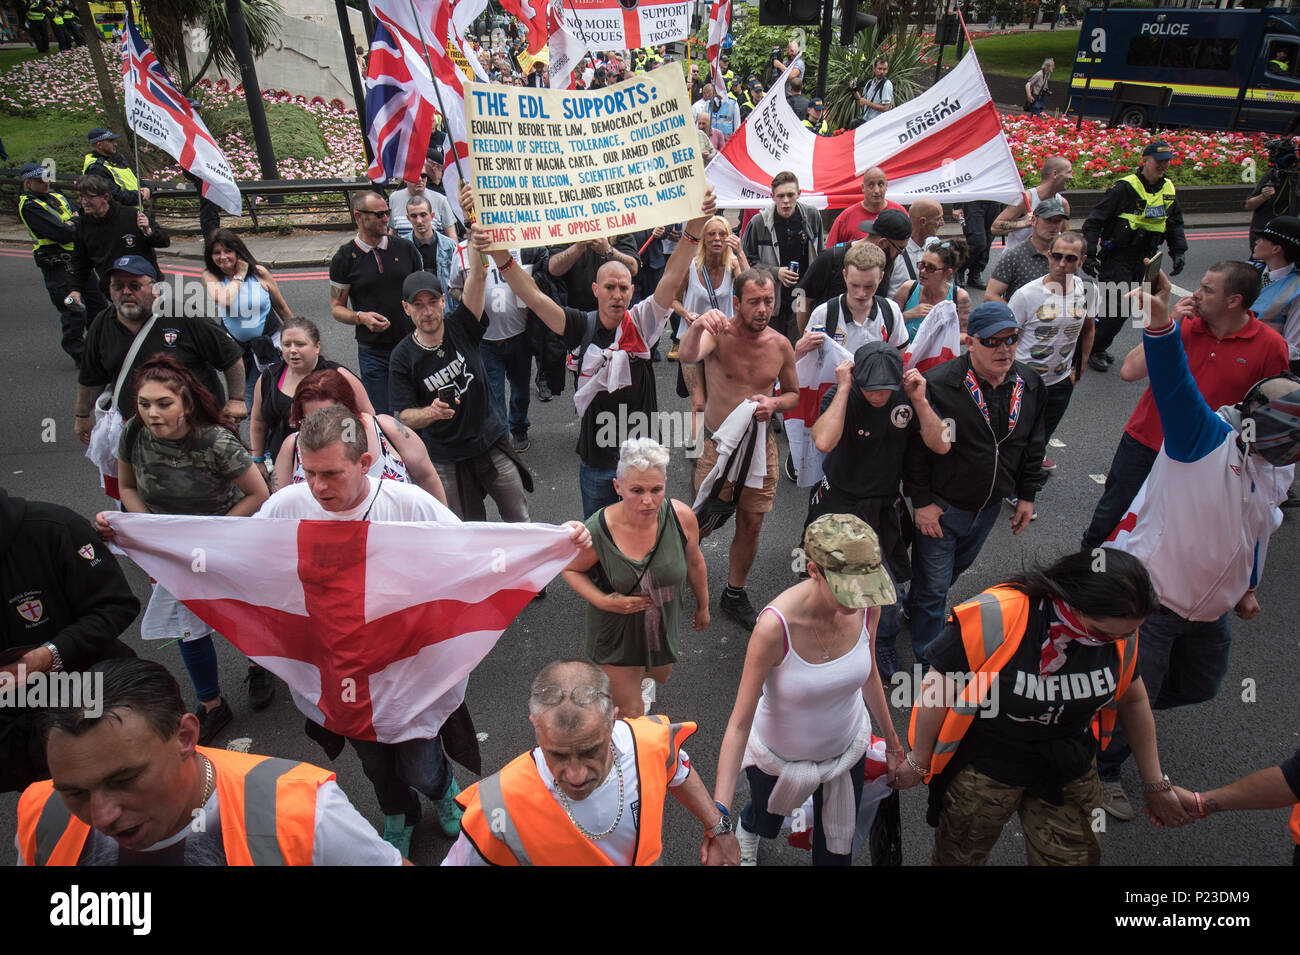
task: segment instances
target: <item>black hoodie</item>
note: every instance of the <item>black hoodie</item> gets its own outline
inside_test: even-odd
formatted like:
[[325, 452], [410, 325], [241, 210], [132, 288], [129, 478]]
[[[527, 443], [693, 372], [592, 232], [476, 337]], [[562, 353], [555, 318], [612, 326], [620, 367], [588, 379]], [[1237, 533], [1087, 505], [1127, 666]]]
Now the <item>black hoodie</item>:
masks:
[[[53, 643], [67, 671], [83, 670], [102, 659], [134, 654], [117, 639], [139, 614], [140, 604], [113, 556], [86, 520], [64, 506], [14, 498], [0, 487], [0, 628], [0, 652]], [[46, 774], [34, 727], [35, 710], [0, 707], [0, 791], [19, 788]]]

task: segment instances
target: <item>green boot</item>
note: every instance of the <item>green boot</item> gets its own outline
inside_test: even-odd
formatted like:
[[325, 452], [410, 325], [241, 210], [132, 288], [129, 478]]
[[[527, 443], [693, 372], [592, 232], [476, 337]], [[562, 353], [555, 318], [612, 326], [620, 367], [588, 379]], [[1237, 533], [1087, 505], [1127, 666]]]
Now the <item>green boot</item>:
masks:
[[383, 835], [383, 839], [398, 849], [403, 858], [409, 858], [410, 846], [414, 826], [407, 826], [405, 814], [385, 816], [385, 827]]
[[433, 801], [442, 830], [449, 837], [456, 837], [460, 830], [460, 820], [463, 814], [461, 807], [453, 799], [461, 790], [453, 776], [446, 792], [442, 798]]

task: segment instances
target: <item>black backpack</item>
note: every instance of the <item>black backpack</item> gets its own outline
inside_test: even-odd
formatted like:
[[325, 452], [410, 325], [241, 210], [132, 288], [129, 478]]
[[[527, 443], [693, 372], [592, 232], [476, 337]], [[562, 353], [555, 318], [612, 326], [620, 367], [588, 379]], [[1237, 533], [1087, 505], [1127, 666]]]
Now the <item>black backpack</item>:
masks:
[[[872, 315], [873, 319], [878, 309], [883, 312], [883, 317], [885, 333], [883, 337], [886, 342], [891, 338], [894, 327], [894, 315], [889, 300], [877, 294], [873, 299], [873, 306]], [[827, 312], [824, 335], [832, 338], [838, 329], [842, 307], [843, 296], [836, 296], [827, 303]]]

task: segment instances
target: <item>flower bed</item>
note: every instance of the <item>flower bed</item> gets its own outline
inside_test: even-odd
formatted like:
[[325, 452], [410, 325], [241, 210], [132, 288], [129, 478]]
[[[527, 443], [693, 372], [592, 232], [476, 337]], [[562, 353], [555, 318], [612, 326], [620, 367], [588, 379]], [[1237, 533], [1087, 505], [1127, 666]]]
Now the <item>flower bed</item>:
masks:
[[[1038, 170], [1045, 159], [1058, 154], [1073, 161], [1075, 188], [1105, 188], [1140, 165], [1142, 149], [1154, 138], [1150, 131], [1132, 127], [1110, 127], [1087, 119], [1079, 129], [1076, 119], [1003, 115], [1003, 127], [1026, 187], [1039, 183]], [[1263, 133], [1239, 133], [1219, 131], [1169, 130], [1158, 135], [1172, 146], [1177, 156], [1170, 162], [1170, 176], [1177, 184], [1240, 184], [1251, 181], [1245, 171], [1252, 166], [1257, 176], [1267, 167], [1267, 154], [1263, 144], [1273, 137]]]

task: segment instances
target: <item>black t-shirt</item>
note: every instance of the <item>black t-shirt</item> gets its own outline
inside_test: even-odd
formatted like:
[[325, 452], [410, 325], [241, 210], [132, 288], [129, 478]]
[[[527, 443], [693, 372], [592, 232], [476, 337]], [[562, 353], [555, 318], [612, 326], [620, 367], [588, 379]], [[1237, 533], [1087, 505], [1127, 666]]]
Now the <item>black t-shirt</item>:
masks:
[[[153, 356], [163, 353], [175, 358], [194, 373], [202, 385], [210, 391], [220, 405], [226, 399], [219, 373], [242, 360], [242, 349], [221, 324], [198, 318], [158, 316], [136, 355], [132, 368], [137, 368]], [[102, 388], [114, 383], [136, 336], [117, 319], [115, 308], [110, 307], [95, 317], [86, 333], [85, 345], [78, 378], [79, 384], [93, 388]], [[119, 396], [118, 409], [127, 417], [127, 408], [134, 412], [135, 400], [129, 374]], [[243, 394], [230, 397], [243, 399]]]
[[[282, 359], [262, 373], [258, 383], [262, 399], [261, 409], [262, 419], [267, 428], [265, 450], [270, 461], [274, 463], [284, 439], [293, 431], [289, 424], [293, 399], [280, 390], [279, 383], [286, 369], [286, 364]], [[336, 370], [342, 367], [339, 363], [319, 357], [313, 371]]]
[[827, 249], [817, 255], [810, 265], [801, 271], [801, 277], [797, 287], [805, 291], [809, 304], [809, 314], [818, 305], [846, 292], [847, 288], [843, 276], [843, 268], [844, 256], [848, 246], [841, 244]]
[[[613, 469], [618, 465], [620, 442], [632, 437], [649, 436], [649, 426], [657, 410], [657, 393], [652, 362], [635, 356], [630, 356], [630, 384], [613, 392], [601, 391], [593, 398], [581, 421], [577, 451], [581, 458], [590, 468]], [[582, 343], [588, 324], [588, 313], [577, 309], [565, 307], [566, 324], [563, 337], [566, 347], [572, 350]], [[597, 319], [592, 344], [604, 349], [612, 344], [617, 329], [608, 329]], [[653, 349], [655, 342], [646, 342]]]
[[332, 284], [349, 286], [349, 305], [355, 311], [373, 311], [381, 314], [391, 323], [384, 331], [376, 333], [359, 324], [355, 329], [355, 338], [360, 343], [378, 345], [394, 345], [412, 333], [413, 325], [402, 307], [401, 290], [406, 276], [424, 270], [424, 261], [412, 242], [396, 236], [388, 236], [386, 248], [365, 251], [353, 239], [339, 248], [330, 263], [329, 278]]
[[[1049, 599], [1031, 602], [1025, 634], [1012, 658], [1000, 673], [996, 702], [992, 717], [976, 715], [962, 741], [955, 764], [972, 764], [978, 771], [1008, 785], [1025, 786], [1036, 795], [1059, 802], [1061, 786], [1082, 776], [1091, 768], [1097, 747], [1090, 729], [1093, 714], [1115, 695], [1121, 675], [1118, 649], [1112, 644], [1092, 647], [1073, 640], [1066, 645], [1066, 660], [1054, 674], [1044, 675], [1040, 672], [1042, 647], [1056, 614]], [[964, 674], [969, 668], [958, 625], [951, 619], [927, 653], [930, 664], [943, 673]]]
[[[898, 496], [907, 444], [911, 434], [919, 435], [919, 423], [910, 402], [901, 389], [881, 408], [874, 408], [855, 385], [849, 395], [843, 432], [839, 442], [823, 461], [826, 478], [834, 489], [855, 497], [894, 497]], [[822, 399], [822, 413], [828, 408], [839, 387], [833, 385]]]
[[462, 304], [445, 321], [441, 350], [428, 350], [408, 334], [392, 351], [389, 372], [389, 402], [395, 414], [406, 409], [429, 406], [438, 396], [439, 389], [454, 387], [459, 398], [453, 418], [434, 422], [419, 431], [434, 462], [450, 463], [470, 459], [483, 453], [504, 435], [507, 425], [489, 390], [479, 347], [487, 325], [479, 320]]
[[[588, 247], [581, 255], [568, 272], [558, 276], [552, 276], [553, 281], [566, 290], [566, 305], [582, 311], [593, 311], [598, 306], [592, 289], [598, 270], [604, 263], [602, 257]], [[631, 233], [618, 236], [611, 241], [611, 247], [621, 253], [631, 256], [640, 262], [637, 243]], [[548, 256], [559, 255], [569, 248], [570, 243], [548, 247]]]
[[797, 209], [789, 218], [783, 218], [779, 215], [774, 216], [773, 223], [774, 238], [779, 250], [779, 266], [788, 268], [791, 261], [798, 261], [801, 273], [808, 267], [808, 237], [803, 226], [803, 218]]

